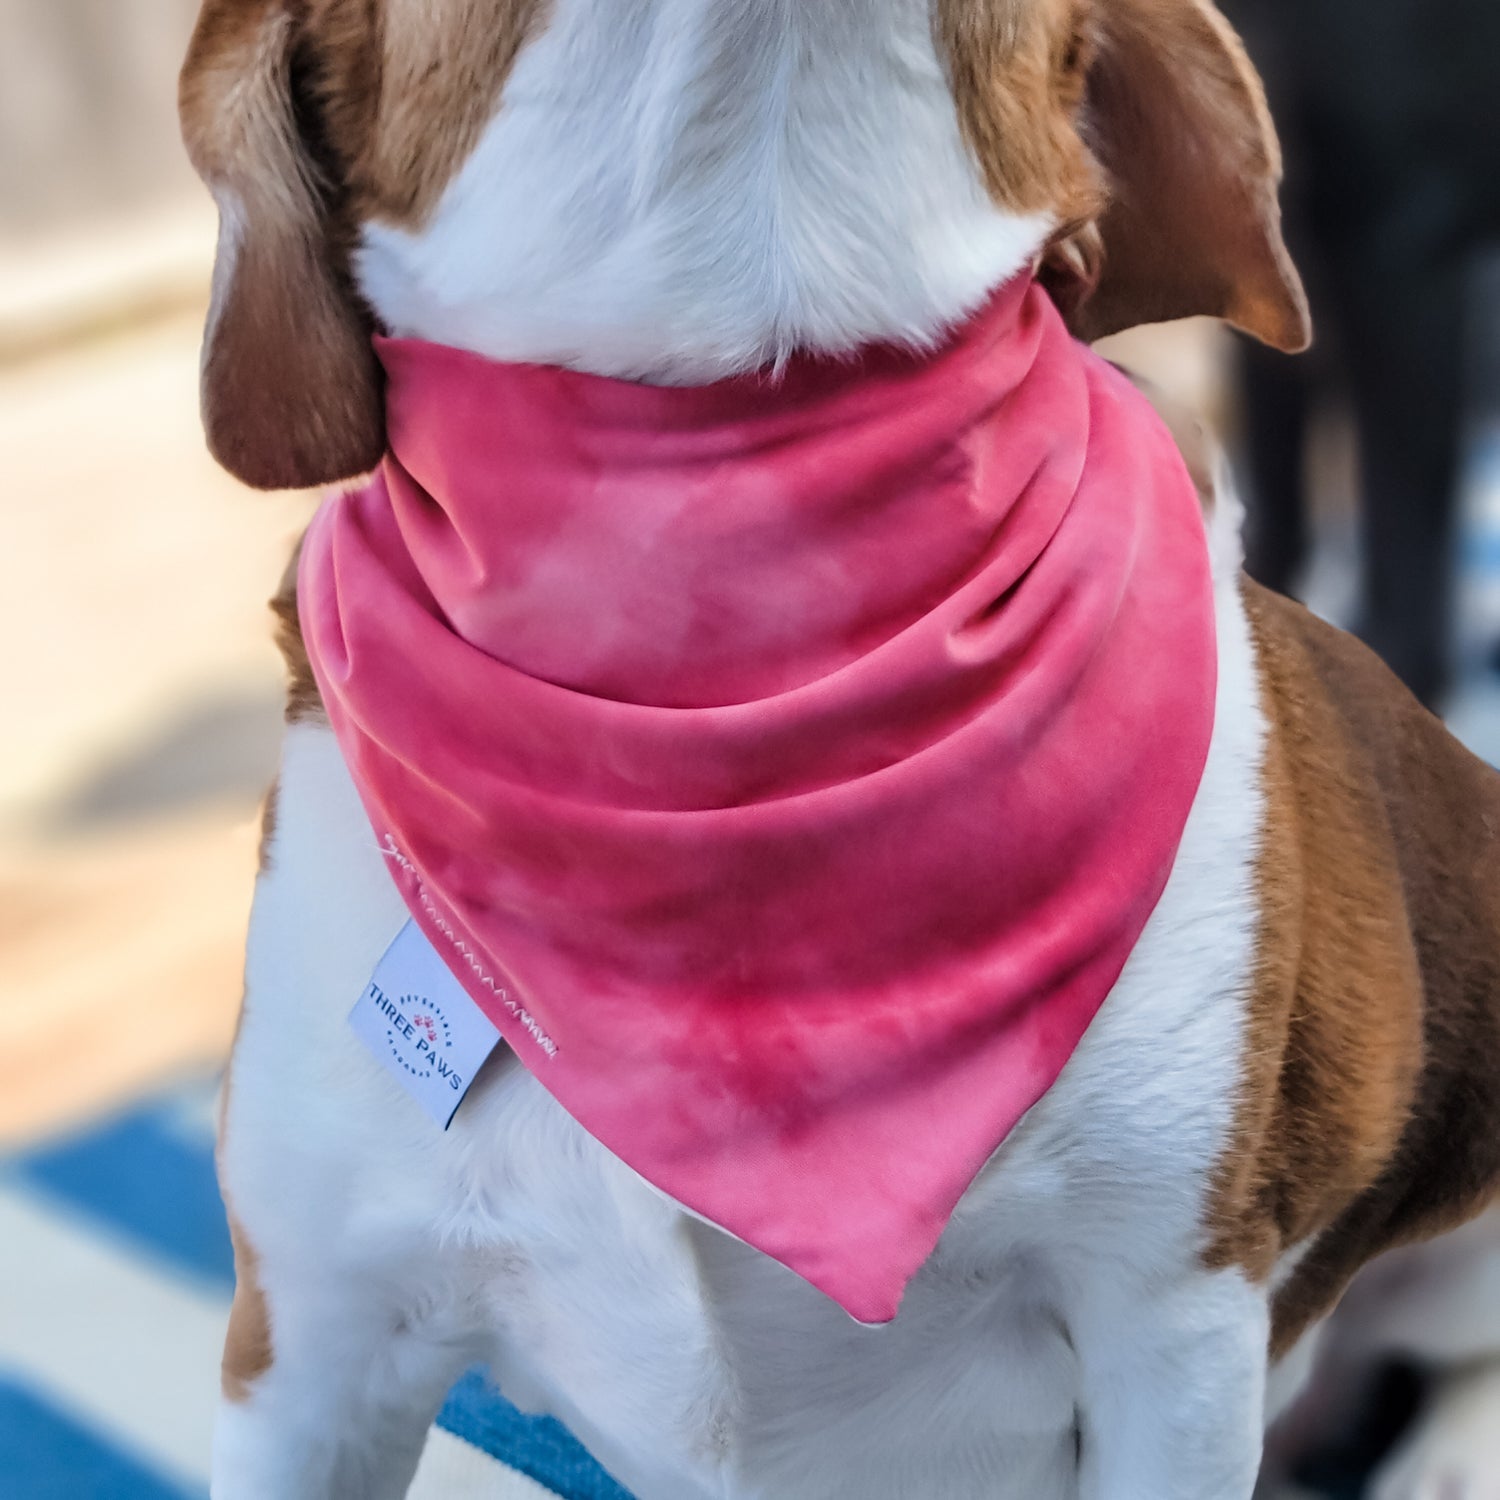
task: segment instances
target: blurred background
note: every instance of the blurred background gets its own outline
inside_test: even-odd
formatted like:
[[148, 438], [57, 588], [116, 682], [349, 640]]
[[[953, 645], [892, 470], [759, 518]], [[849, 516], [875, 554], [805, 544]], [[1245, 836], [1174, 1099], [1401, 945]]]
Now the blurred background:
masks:
[[197, 351], [215, 231], [214, 216], [178, 146], [174, 78], [197, 7], [194, 0], [0, 0], [0, 470], [6, 537], [0, 549], [0, 631], [5, 733], [0, 745], [0, 1496], [14, 1500], [145, 1500], [206, 1494], [208, 1435], [232, 1275], [211, 1168], [213, 1082], [233, 1032], [259, 801], [275, 768], [280, 678], [263, 607], [310, 501], [250, 495], [221, 474], [203, 451], [196, 410]]
[[[15, 1500], [202, 1496], [231, 1270], [210, 1166], [214, 1080], [232, 1035], [261, 799], [275, 769], [281, 677], [264, 603], [313, 504], [306, 496], [251, 496], [217, 470], [202, 449], [196, 406], [197, 352], [214, 240], [214, 215], [178, 146], [174, 80], [197, 0], [0, 0], [0, 465], [8, 539], [0, 551], [0, 628], [6, 732], [0, 744], [0, 1496]], [[1287, 64], [1290, 27], [1344, 48], [1333, 0], [1239, 0], [1235, 5], [1287, 121], [1292, 229], [1328, 339], [1305, 365], [1256, 360], [1217, 329], [1192, 324], [1130, 336], [1110, 351], [1196, 405], [1235, 444], [1245, 490], [1274, 489], [1255, 514], [1256, 563], [1328, 615], [1385, 640], [1422, 691], [1478, 752], [1500, 761], [1500, 271], [1436, 113], [1464, 105], [1442, 57], [1420, 61], [1431, 86], [1392, 127], [1390, 78], [1342, 91]], [[1371, 69], [1407, 47], [1394, 0], [1360, 0]], [[1369, 335], [1399, 296], [1438, 278], [1449, 300], [1404, 311], [1394, 340]], [[1498, 176], [1500, 134], [1469, 114], [1459, 135], [1485, 174]], [[1413, 461], [1402, 438], [1402, 391], [1426, 390]], [[1396, 380], [1396, 409], [1359, 376], [1373, 368]], [[1381, 519], [1372, 538], [1363, 468], [1375, 473]], [[1389, 575], [1423, 572], [1415, 603]], [[1344, 194], [1329, 206], [1330, 157]]]

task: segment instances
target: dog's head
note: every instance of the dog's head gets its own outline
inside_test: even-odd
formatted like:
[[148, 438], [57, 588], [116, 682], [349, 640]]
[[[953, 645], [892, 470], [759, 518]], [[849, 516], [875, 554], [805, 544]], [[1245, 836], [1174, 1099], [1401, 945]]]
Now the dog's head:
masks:
[[[375, 320], [355, 281], [352, 252], [374, 225], [416, 231], [431, 219], [506, 98], [516, 61], [553, 27], [577, 23], [594, 0], [206, 0], [183, 74], [182, 111], [189, 154], [219, 200], [223, 229], [204, 359], [204, 414], [211, 447], [227, 468], [259, 487], [313, 485], [372, 469], [385, 446], [382, 384], [370, 339]], [[1207, 0], [722, 0], [723, 9], [794, 15], [798, 6], [837, 6], [846, 27], [881, 26], [883, 14], [930, 6], [930, 36], [975, 179], [1002, 212], [1042, 225], [1041, 274], [1079, 336], [1092, 339], [1135, 324], [1198, 314], [1224, 318], [1279, 348], [1298, 349], [1308, 342], [1307, 304], [1281, 238], [1277, 200], [1280, 154], [1259, 81], [1230, 26]], [[664, 25], [662, 0], [613, 0], [636, 26]], [[528, 111], [567, 110], [567, 93], [525, 101]], [[744, 85], [731, 67], [715, 75], [725, 90]], [[560, 140], [569, 138], [566, 118], [552, 122]]]

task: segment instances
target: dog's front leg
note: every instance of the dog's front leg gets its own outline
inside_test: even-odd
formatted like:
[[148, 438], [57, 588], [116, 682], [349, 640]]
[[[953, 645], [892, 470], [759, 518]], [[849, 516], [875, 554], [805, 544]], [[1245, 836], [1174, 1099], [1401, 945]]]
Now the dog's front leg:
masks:
[[287, 1290], [247, 1277], [243, 1266], [226, 1349], [224, 1391], [216, 1424], [211, 1494], [214, 1500], [400, 1500], [407, 1492], [441, 1401], [470, 1358], [461, 1343], [408, 1321], [381, 1289], [304, 1278]]
[[453, 1138], [435, 1129], [358, 1041], [348, 1023], [350, 1008], [406, 916], [328, 729], [312, 721], [293, 724], [284, 747], [278, 818], [257, 887], [248, 947], [244, 1014], [226, 1082], [218, 1155], [221, 1186], [234, 1224], [238, 1286], [225, 1359], [224, 1395], [214, 1435], [213, 1500], [396, 1500], [406, 1494], [433, 1417], [454, 1379], [485, 1353], [474, 1295], [485, 1269], [445, 1231], [467, 1180], [454, 1166]]
[[1080, 1500], [1248, 1500], [1254, 1490], [1262, 1447], [1269, 1316], [1265, 1295], [1236, 1272], [1188, 1272], [1175, 1284], [1160, 1287], [1116, 1284], [1105, 1294], [1091, 1297], [1087, 1311], [1072, 1324], [1082, 1369], [1083, 1408], [1080, 1414]]

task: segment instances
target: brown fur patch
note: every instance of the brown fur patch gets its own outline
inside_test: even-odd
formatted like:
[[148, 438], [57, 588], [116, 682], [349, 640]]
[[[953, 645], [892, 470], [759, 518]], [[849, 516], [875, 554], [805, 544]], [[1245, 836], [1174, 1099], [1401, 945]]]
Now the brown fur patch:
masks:
[[297, 586], [301, 547], [300, 540], [269, 605], [276, 621], [275, 638], [286, 665], [288, 679], [285, 717], [287, 724], [326, 720], [326, 714], [300, 626]]
[[1246, 595], [1269, 726], [1264, 778], [1268, 806], [1258, 872], [1262, 925], [1252, 991], [1244, 1086], [1233, 1143], [1220, 1166], [1210, 1220], [1209, 1265], [1237, 1265], [1263, 1281], [1286, 1250], [1309, 1247], [1273, 1305], [1273, 1349], [1280, 1354], [1332, 1307], [1360, 1266], [1384, 1250], [1448, 1229], [1483, 1209], [1500, 1184], [1500, 848], [1500, 775], [1464, 752], [1367, 649], [1287, 601], [1247, 583]]
[[184, 135], [192, 161], [218, 198], [225, 224], [204, 358], [203, 412], [210, 449], [226, 468], [257, 488], [304, 488], [352, 477], [375, 467], [385, 447], [383, 379], [370, 339], [374, 321], [353, 287], [349, 257], [360, 224], [375, 217], [415, 227], [431, 210], [491, 116], [517, 54], [544, 12], [541, 0], [205, 0], [183, 71], [180, 100]]
[[937, 0], [935, 18], [937, 43], [949, 74], [962, 131], [995, 202], [1017, 213], [1056, 212], [1071, 230], [1081, 227], [1102, 208], [1102, 181], [1076, 129], [1076, 116], [1083, 99], [1087, 67], [1092, 58], [1092, 32], [1087, 7], [1078, 0]]
[[1060, 222], [1044, 258], [1043, 280], [1079, 336], [1092, 340], [1137, 324], [1201, 314], [1225, 318], [1279, 348], [1304, 348], [1310, 335], [1306, 301], [1281, 237], [1277, 191], [1281, 170], [1279, 149], [1260, 82], [1231, 27], [1206, 0], [937, 0], [936, 35], [951, 80], [961, 128], [996, 203], [1018, 213], [1054, 212]]
[[312, 152], [297, 85], [303, 34], [301, 12], [283, 0], [207, 0], [193, 37], [181, 80], [180, 107], [188, 154], [218, 200], [224, 225], [203, 363], [202, 399], [205, 430], [211, 451], [226, 468], [257, 488], [299, 488], [357, 475], [375, 466], [385, 449], [383, 381], [370, 340], [370, 317], [352, 290], [340, 227], [339, 195]]
[[262, 874], [268, 873], [272, 865], [272, 853], [279, 816], [280, 778], [274, 780], [268, 790], [263, 804], [258, 852], [258, 870]]
[[354, 215], [417, 227], [425, 220], [489, 123], [519, 51], [545, 18], [545, 0], [318, 0], [311, 29], [322, 81], [320, 91], [329, 137], [344, 165]]
[[225, 1399], [242, 1404], [249, 1399], [253, 1386], [274, 1364], [274, 1351], [269, 1309], [260, 1280], [258, 1256], [231, 1213], [230, 1224], [236, 1276], [236, 1289], [231, 1309], [221, 1368], [221, 1384]]
[[[227, 1214], [234, 1259], [236, 1283], [221, 1365], [221, 1388], [226, 1399], [237, 1404], [248, 1401], [253, 1384], [273, 1366], [274, 1353], [269, 1310], [261, 1282], [259, 1257], [231, 1208]], [[220, 1093], [216, 1158], [222, 1194], [228, 1204], [228, 1192], [223, 1173], [223, 1155], [233, 1083], [233, 1060], [244, 1024], [245, 1010], [242, 1004]]]
[[1098, 225], [1104, 248], [1100, 278], [1080, 310], [1079, 333], [1091, 339], [1137, 324], [1198, 315], [1221, 317], [1281, 350], [1304, 349], [1311, 338], [1306, 294], [1282, 240], [1278, 191], [1282, 169], [1280, 148], [1259, 77], [1231, 26], [1209, 0], [1110, 0], [1099, 7], [1099, 61], [1089, 75], [1088, 138], [1111, 183], [1110, 203]]

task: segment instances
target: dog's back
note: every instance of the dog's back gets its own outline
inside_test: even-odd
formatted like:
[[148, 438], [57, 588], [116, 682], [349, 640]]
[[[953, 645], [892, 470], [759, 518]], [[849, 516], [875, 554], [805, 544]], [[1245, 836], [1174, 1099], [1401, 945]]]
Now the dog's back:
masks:
[[1500, 772], [1469, 755], [1366, 647], [1283, 597], [1247, 582], [1246, 593], [1270, 729], [1265, 776], [1269, 803], [1261, 853], [1269, 908], [1252, 1001], [1251, 1092], [1258, 1105], [1242, 1114], [1233, 1174], [1222, 1196], [1221, 1251], [1254, 1263], [1256, 1242], [1304, 1248], [1274, 1301], [1273, 1346], [1284, 1353], [1376, 1253], [1453, 1228], [1478, 1212], [1500, 1190]]

